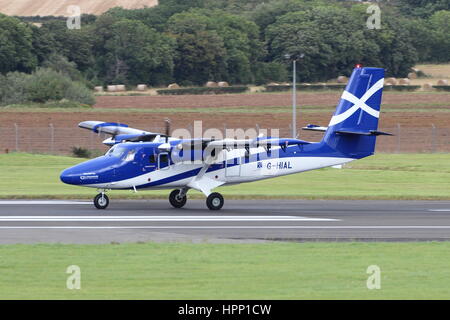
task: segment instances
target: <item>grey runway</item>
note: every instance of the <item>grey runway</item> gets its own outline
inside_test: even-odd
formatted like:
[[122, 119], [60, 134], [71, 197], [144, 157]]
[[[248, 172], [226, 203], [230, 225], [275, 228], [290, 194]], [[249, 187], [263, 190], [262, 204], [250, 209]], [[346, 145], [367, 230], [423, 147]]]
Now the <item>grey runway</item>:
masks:
[[95, 243], [163, 241], [214, 242], [253, 242], [273, 240], [300, 241], [415, 241], [450, 240], [450, 201], [309, 201], [275, 200], [227, 201], [224, 208], [217, 212], [206, 209], [204, 201], [198, 200], [190, 200], [184, 209], [172, 209], [167, 201], [161, 200], [137, 201], [122, 201], [113, 199], [108, 210], [96, 210], [89, 201], [0, 201], [0, 244], [19, 243]]

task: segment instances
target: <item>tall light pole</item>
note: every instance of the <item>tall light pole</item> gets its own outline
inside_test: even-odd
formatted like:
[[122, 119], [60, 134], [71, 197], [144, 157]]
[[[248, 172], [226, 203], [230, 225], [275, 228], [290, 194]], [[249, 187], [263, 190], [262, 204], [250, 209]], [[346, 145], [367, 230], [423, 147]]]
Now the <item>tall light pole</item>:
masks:
[[297, 130], [296, 126], [297, 122], [297, 109], [296, 111], [297, 103], [296, 83], [296, 60], [294, 57], [293, 62], [293, 89], [292, 104], [293, 106], [292, 111], [293, 115], [292, 120], [292, 135], [293, 139], [296, 139], [297, 135]]
[[291, 59], [292, 57], [293, 65], [293, 82], [292, 93], [293, 91], [292, 98], [292, 136], [294, 139], [297, 138], [297, 96], [296, 75], [297, 59], [301, 59], [304, 57], [304, 53], [297, 56], [288, 54], [286, 54], [285, 57], [287, 59]]

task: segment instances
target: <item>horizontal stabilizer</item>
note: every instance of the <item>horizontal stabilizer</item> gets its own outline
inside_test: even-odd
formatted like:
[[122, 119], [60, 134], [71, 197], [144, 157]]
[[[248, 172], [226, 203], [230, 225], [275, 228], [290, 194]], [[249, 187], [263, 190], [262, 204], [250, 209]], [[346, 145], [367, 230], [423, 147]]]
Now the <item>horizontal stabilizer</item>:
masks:
[[382, 135], [393, 136], [393, 134], [388, 133], [380, 131], [375, 130], [365, 131], [360, 131], [353, 129], [341, 129], [335, 132], [339, 134], [353, 135], [372, 136], [378, 136]]
[[325, 132], [328, 128], [329, 127], [324, 127], [316, 125], [308, 124], [310, 125], [306, 125], [308, 126], [302, 128], [303, 130], [312, 131]]

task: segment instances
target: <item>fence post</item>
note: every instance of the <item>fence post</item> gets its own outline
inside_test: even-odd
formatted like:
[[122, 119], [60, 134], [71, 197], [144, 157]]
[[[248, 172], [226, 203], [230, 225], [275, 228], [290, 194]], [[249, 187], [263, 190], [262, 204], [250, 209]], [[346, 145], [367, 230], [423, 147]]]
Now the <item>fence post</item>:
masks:
[[397, 123], [397, 148], [396, 153], [400, 153], [401, 141], [401, 127], [400, 123]]
[[50, 153], [53, 154], [54, 152], [54, 127], [52, 123], [49, 125], [50, 129]]
[[18, 152], [19, 150], [19, 128], [17, 124], [17, 123], [14, 124], [15, 130], [15, 151]]
[[94, 134], [90, 133], [92, 134], [89, 134], [90, 144], [90, 150], [93, 150], [94, 148]]
[[433, 123], [432, 125], [432, 136], [431, 134], [432, 142], [432, 148], [431, 152], [434, 153], [438, 152], [437, 151], [437, 147], [436, 140], [437, 138], [436, 127]]

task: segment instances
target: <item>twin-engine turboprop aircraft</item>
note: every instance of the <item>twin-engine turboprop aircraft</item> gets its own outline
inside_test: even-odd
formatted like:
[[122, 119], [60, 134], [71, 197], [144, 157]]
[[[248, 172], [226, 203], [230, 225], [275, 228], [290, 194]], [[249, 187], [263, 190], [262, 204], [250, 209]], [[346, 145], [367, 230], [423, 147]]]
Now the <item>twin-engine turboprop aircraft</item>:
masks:
[[105, 155], [64, 170], [61, 174], [61, 180], [66, 184], [95, 188], [100, 192], [94, 199], [94, 204], [97, 209], [105, 209], [110, 203], [105, 191], [119, 189], [123, 190], [173, 189], [168, 199], [173, 207], [180, 208], [186, 204], [188, 190], [193, 189], [201, 191], [207, 197], [206, 204], [210, 210], [220, 210], [225, 203], [222, 194], [211, 191], [220, 186], [254, 181], [342, 164], [373, 155], [377, 136], [390, 134], [377, 131], [381, 105], [384, 77], [384, 70], [376, 68], [364, 68], [356, 67], [351, 77], [328, 127], [310, 125], [302, 129], [325, 132], [322, 142], [313, 143], [296, 139], [284, 138], [262, 137], [241, 140], [231, 139], [218, 140], [212, 139], [178, 139], [169, 136], [169, 132], [162, 134], [153, 133], [130, 128], [123, 124], [89, 121], [80, 123], [79, 127], [113, 135], [103, 142], [112, 147]]

